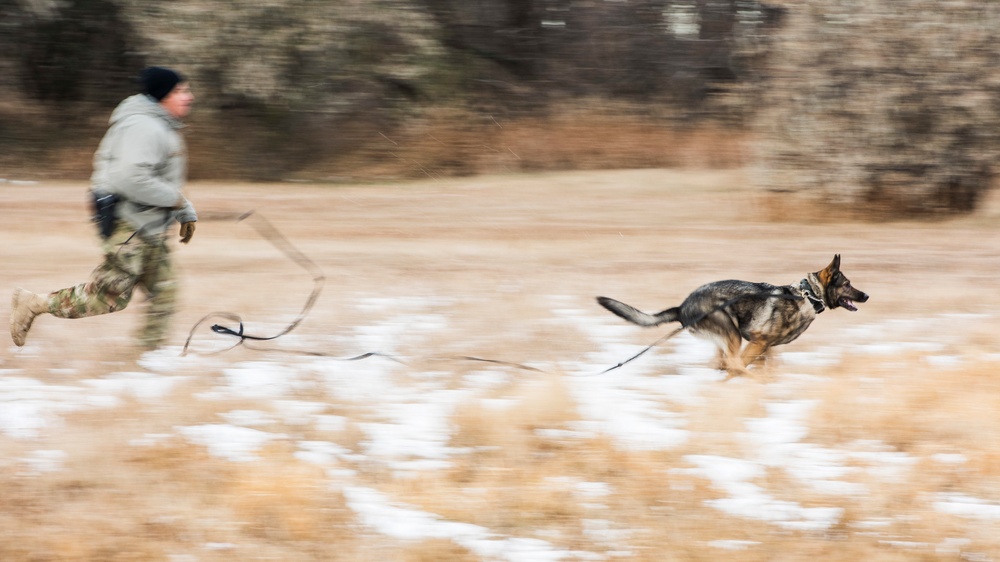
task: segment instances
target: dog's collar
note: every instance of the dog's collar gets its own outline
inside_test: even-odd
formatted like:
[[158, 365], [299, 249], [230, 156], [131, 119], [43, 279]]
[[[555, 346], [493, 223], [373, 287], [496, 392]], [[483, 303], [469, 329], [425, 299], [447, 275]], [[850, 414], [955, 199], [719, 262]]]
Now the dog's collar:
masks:
[[[799, 289], [803, 293], [813, 306], [816, 313], [818, 314], [824, 311], [826, 308], [825, 302], [822, 296], [822, 286], [816, 278], [814, 281], [815, 274], [810, 274], [800, 282]], [[818, 287], [820, 290], [816, 291]]]

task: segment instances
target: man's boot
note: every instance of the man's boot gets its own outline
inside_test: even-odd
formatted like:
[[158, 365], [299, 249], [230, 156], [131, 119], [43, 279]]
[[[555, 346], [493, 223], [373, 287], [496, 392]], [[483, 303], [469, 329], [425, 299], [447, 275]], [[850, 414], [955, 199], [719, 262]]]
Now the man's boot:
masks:
[[26, 337], [34, 319], [38, 314], [49, 313], [48, 298], [17, 287], [14, 292], [12, 298], [12, 309], [10, 321], [10, 330], [12, 339], [16, 346], [20, 347], [25, 344]]

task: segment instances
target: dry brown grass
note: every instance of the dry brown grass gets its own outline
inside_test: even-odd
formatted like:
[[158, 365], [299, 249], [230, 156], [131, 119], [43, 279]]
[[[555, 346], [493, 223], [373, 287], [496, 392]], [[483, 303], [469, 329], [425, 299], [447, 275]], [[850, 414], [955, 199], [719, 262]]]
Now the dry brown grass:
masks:
[[[996, 401], [991, 362], [972, 365], [961, 389], [945, 391], [956, 374], [931, 370], [916, 356], [902, 371], [892, 366], [901, 358], [889, 357], [880, 371], [878, 362], [865, 362], [867, 378], [888, 374], [883, 404], [871, 409], [867, 386], [858, 382], [859, 365], [839, 365], [816, 392], [825, 398], [811, 420], [810, 440], [831, 446], [874, 438], [921, 459], [899, 483], [869, 476], [850, 480], [868, 485], [872, 493], [833, 501], [847, 513], [839, 527], [821, 535], [781, 533], [763, 523], [721, 516], [703, 502], [726, 495], [698, 478], [670, 473], [667, 467], [685, 466], [680, 453], [639, 453], [623, 451], [608, 439], [544, 439], [535, 430], [563, 428], [576, 418], [573, 405], [556, 377], [527, 381], [502, 394], [515, 404], [496, 410], [469, 405], [455, 413], [454, 445], [478, 450], [457, 460], [451, 470], [382, 485], [399, 500], [451, 520], [473, 523], [501, 533], [547, 539], [581, 550], [601, 552], [606, 546], [585, 532], [589, 520], [611, 520], [613, 527], [627, 528], [635, 560], [711, 559], [719, 554], [705, 545], [720, 538], [760, 543], [749, 551], [727, 553], [728, 558], [751, 560], [803, 560], [816, 555], [830, 560], [867, 559], [885, 560], [912, 559], [913, 551], [895, 552], [884, 540], [939, 545], [954, 537], [973, 537], [964, 551], [994, 553], [1000, 545], [990, 534], [988, 523], [981, 529], [963, 519], [936, 514], [926, 509], [928, 493], [961, 491], [979, 497], [996, 499], [997, 457], [993, 446], [996, 427], [976, 425]], [[245, 524], [244, 532], [274, 542], [297, 533], [310, 533], [319, 517], [306, 492], [317, 476], [301, 470], [280, 473], [266, 463], [217, 492], [231, 499], [233, 511]], [[692, 426], [707, 437], [684, 448], [689, 451], [738, 456], [743, 445], [738, 438], [742, 419], [760, 416], [760, 402], [767, 388], [755, 386], [748, 388], [723, 387], [693, 415]], [[830, 505], [830, 499], [773, 470], [763, 484], [782, 498], [815, 506]], [[469, 556], [454, 545], [440, 543], [407, 547], [412, 556]], [[587, 499], [572, 491], [574, 482], [602, 482], [610, 485], [610, 495]], [[928, 460], [932, 454], [961, 452], [970, 462], [955, 467]], [[892, 521], [871, 537], [862, 523], [872, 519]], [[279, 507], [272, 507], [267, 498], [276, 498]]]
[[363, 149], [329, 164], [318, 164], [296, 172], [293, 177], [308, 179], [349, 176], [356, 179], [400, 178], [434, 179], [481, 174], [529, 172], [572, 169], [583, 170], [675, 167], [729, 169], [741, 166], [745, 160], [745, 135], [713, 126], [687, 127], [677, 124], [664, 115], [642, 115], [623, 103], [620, 108], [603, 101], [593, 103], [579, 102], [570, 107], [555, 109], [543, 116], [514, 116], [490, 115], [452, 108], [432, 110], [395, 131], [367, 131]]
[[[241, 350], [177, 366], [168, 376], [185, 378], [160, 399], [124, 398], [120, 405], [60, 414], [63, 421], [30, 440], [0, 436], [0, 560], [12, 562], [138, 560], [174, 562], [238, 560], [469, 561], [483, 558], [467, 546], [439, 537], [403, 541], [363, 525], [341, 492], [343, 479], [295, 456], [297, 440], [324, 440], [361, 453], [369, 439], [362, 424], [385, 421], [381, 396], [360, 402], [339, 398], [317, 376], [283, 397], [322, 402], [327, 413], [346, 417], [343, 429], [322, 430], [277, 419], [265, 429], [289, 436], [271, 441], [253, 462], [228, 462], [181, 438], [176, 427], [220, 423], [224, 413], [242, 409], [272, 410], [270, 401], [253, 398], [203, 400], [199, 394], [226, 384], [226, 370], [250, 360], [293, 366], [305, 360], [294, 349], [348, 356], [354, 327], [392, 321], [398, 311], [359, 308], [364, 299], [390, 297], [395, 308], [406, 309], [406, 299], [432, 299], [427, 311], [447, 319], [447, 326], [392, 351], [411, 360], [391, 375], [399, 387], [421, 389], [432, 370], [443, 388], [460, 388], [466, 376], [484, 369], [504, 374], [498, 383], [459, 404], [451, 415], [450, 468], [399, 475], [378, 458], [338, 460], [336, 468], [355, 470], [350, 484], [378, 489], [397, 504], [484, 528], [500, 537], [535, 538], [565, 550], [630, 560], [838, 561], [979, 560], [1000, 558], [995, 519], [954, 516], [933, 509], [940, 494], [963, 494], [1000, 506], [1000, 379], [995, 378], [1000, 299], [994, 278], [997, 254], [996, 200], [982, 214], [949, 222], [878, 224], [769, 220], [752, 194], [742, 189], [742, 173], [657, 170], [489, 177], [399, 185], [321, 186], [194, 184], [190, 194], [207, 216], [191, 246], [176, 251], [185, 291], [172, 338], [179, 346], [192, 323], [211, 310], [237, 310], [264, 332], [294, 315], [311, 288], [307, 277], [244, 227], [221, 220], [222, 213], [256, 207], [323, 268], [328, 278], [323, 297], [292, 339], [274, 342], [282, 353]], [[786, 283], [826, 264], [833, 252], [843, 253], [845, 272], [873, 298], [859, 313], [826, 312], [787, 352], [835, 350], [840, 359], [824, 365], [777, 359], [773, 382], [708, 383], [693, 403], [662, 402], [662, 408], [683, 416], [690, 439], [670, 451], [633, 450], [605, 434], [578, 432], [581, 413], [563, 367], [594, 348], [580, 324], [552, 312], [565, 307], [603, 314], [591, 300], [601, 292], [647, 308], [668, 305], [702, 282], [729, 276]], [[730, 494], [694, 471], [688, 454], [757, 459], [759, 444], [748, 435], [748, 420], [768, 417], [768, 404], [812, 399], [802, 444], [841, 452], [848, 472], [837, 480], [862, 486], [863, 493], [826, 494], [777, 464], [750, 481], [776, 501], [844, 509], [838, 524], [824, 531], [799, 531], [722, 512], [707, 502]], [[43, 290], [76, 281], [92, 267], [96, 254], [82, 215], [79, 183], [8, 188], [10, 216], [0, 227], [5, 237], [3, 285]], [[141, 307], [120, 314], [72, 323], [41, 317], [25, 351], [2, 350], [0, 374], [74, 386], [118, 372], [144, 371], [127, 345]], [[65, 452], [63, 469], [39, 473], [23, 460], [41, 449]], [[460, 361], [461, 354], [543, 366], [545, 373]], [[638, 361], [655, 367], [648, 377], [675, 377], [658, 349]], [[871, 452], [887, 452], [911, 459], [891, 473]], [[933, 344], [878, 352], [865, 346], [901, 342]], [[659, 333], [636, 329], [629, 342], [648, 345]], [[167, 436], [142, 447], [132, 443], [149, 435]], [[937, 360], [943, 354], [959, 358], [955, 365]]]
[[[574, 418], [571, 404], [552, 381], [542, 381], [527, 401], [509, 409], [489, 410], [473, 404], [455, 414], [455, 444], [479, 450], [459, 460], [452, 470], [402, 482], [393, 488], [398, 498], [451, 520], [466, 521], [514, 534], [558, 538], [560, 543], [599, 553], [606, 546], [583, 531], [587, 521], [608, 519], [627, 526], [635, 560], [710, 560], [722, 555], [735, 560], [806, 560], [818, 556], [825, 560], [880, 560], [951, 559], [950, 538], [969, 537], [960, 550], [994, 556], [1000, 544], [990, 533], [991, 524], [940, 514], [926, 508], [932, 494], [959, 491], [995, 501], [998, 497], [995, 441], [996, 424], [987, 421], [998, 397], [993, 362], [974, 363], [959, 373], [929, 369], [923, 357], [912, 356], [843, 363], [829, 369], [826, 379], [810, 391], [823, 400], [811, 416], [808, 442], [834, 447], [874, 439], [917, 460], [891, 479], [870, 472], [844, 479], [867, 486], [869, 493], [834, 497], [819, 493], [776, 469], [760, 483], [778, 497], [810, 507], [837, 505], [845, 510], [840, 525], [821, 533], [782, 532], [766, 524], [722, 516], [704, 502], [724, 495], [700, 478], [670, 472], [668, 467], [687, 466], [680, 453], [695, 452], [737, 456], [746, 445], [739, 437], [744, 419], [761, 416], [760, 406], [767, 389], [761, 385], [713, 389], [710, 401], [692, 413], [692, 427], [698, 440], [673, 453], [627, 453], [605, 439], [542, 439], [531, 429], [563, 427]], [[598, 499], [584, 500], [552, 475], [573, 475], [573, 482], [605, 482], [612, 492]], [[706, 546], [717, 539], [753, 542], [748, 551], [722, 551]], [[933, 460], [933, 454], [959, 452], [969, 458], [967, 463], [951, 465]], [[884, 377], [884, 392], [873, 396], [863, 379]], [[850, 464], [862, 469], [879, 464], [859, 458]], [[910, 361], [905, 369], [896, 368], [899, 360]], [[961, 376], [963, 384], [956, 389], [955, 376]], [[872, 529], [870, 521], [886, 522]]]

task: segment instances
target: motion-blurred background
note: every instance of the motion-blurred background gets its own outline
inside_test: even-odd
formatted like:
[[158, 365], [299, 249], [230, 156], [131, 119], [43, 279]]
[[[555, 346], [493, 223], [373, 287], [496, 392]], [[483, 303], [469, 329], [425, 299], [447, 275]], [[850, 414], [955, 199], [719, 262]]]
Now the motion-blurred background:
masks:
[[794, 192], [824, 203], [826, 209], [890, 216], [970, 212], [991, 184], [1000, 144], [1000, 4], [984, 0], [871, 2], [862, 0], [753, 1], [749, 0], [281, 0], [0, 0], [0, 169], [5, 177], [87, 178], [92, 154], [114, 105], [136, 90], [130, 79], [143, 65], [168, 65], [189, 75], [199, 100], [188, 130], [192, 179], [297, 180], [326, 181], [432, 177], [541, 170], [656, 167], [749, 167], [760, 188], [789, 197]]

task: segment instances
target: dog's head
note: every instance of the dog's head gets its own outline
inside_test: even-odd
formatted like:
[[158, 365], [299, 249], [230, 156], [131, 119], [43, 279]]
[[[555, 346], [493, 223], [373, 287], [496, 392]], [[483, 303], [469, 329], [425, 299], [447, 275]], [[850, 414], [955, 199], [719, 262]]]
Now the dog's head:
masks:
[[823, 287], [823, 296], [826, 306], [831, 309], [842, 307], [851, 311], [857, 311], [856, 302], [863, 303], [870, 299], [867, 294], [853, 287], [850, 281], [840, 270], [840, 257], [838, 253], [829, 265], [821, 271], [815, 273], [815, 277]]

